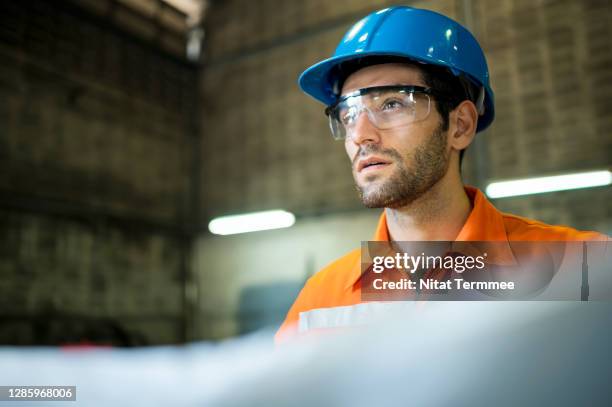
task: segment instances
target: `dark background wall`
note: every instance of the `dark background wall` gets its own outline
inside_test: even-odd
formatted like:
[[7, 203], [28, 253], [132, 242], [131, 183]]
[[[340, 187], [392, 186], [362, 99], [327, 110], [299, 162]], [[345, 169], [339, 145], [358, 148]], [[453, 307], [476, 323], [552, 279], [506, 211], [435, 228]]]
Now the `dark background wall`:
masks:
[[[612, 137], [610, 130], [612, 123], [612, 55], [609, 51], [612, 47], [612, 7], [609, 1], [591, 0], [515, 1], [474, 1], [474, 23], [489, 61], [496, 98], [497, 115], [493, 126], [485, 135], [486, 179], [520, 178], [543, 174], [609, 168], [612, 163]], [[611, 187], [571, 191], [499, 200], [494, 203], [501, 209], [556, 224], [566, 224], [585, 229], [595, 229], [612, 234]]]
[[189, 233], [185, 227], [192, 221], [192, 144], [194, 133], [196, 68], [66, 2], [23, 1], [0, 2], [0, 286], [0, 343], [71, 342], [102, 337], [107, 342], [166, 343], [185, 339], [185, 305], [183, 301]]

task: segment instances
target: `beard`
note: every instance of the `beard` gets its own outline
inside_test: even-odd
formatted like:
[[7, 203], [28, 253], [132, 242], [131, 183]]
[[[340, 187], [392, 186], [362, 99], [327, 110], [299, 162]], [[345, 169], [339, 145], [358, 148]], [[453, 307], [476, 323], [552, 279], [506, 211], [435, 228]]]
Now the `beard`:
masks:
[[450, 158], [447, 149], [446, 133], [440, 125], [428, 138], [425, 142], [418, 146], [412, 154], [412, 165], [408, 166], [406, 157], [402, 157], [396, 149], [383, 149], [374, 144], [364, 144], [355, 158], [375, 153], [384, 157], [391, 158], [396, 167], [393, 173], [381, 183], [376, 181], [377, 175], [365, 179], [369, 182], [364, 186], [356, 185], [363, 205], [369, 208], [388, 208], [397, 209], [408, 205], [420, 197], [444, 177], [448, 169]]

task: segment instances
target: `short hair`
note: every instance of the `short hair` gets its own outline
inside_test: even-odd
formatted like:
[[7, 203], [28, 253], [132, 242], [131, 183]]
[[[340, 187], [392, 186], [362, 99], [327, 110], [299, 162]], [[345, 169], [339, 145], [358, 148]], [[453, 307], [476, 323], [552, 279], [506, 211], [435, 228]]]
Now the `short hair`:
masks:
[[[334, 74], [338, 79], [336, 86], [339, 90], [348, 76], [357, 71], [368, 66], [390, 63], [399, 63], [412, 66], [419, 70], [427, 87], [431, 88], [447, 96], [443, 98], [438, 98], [434, 97], [434, 104], [442, 120], [441, 126], [444, 131], [448, 130], [449, 126], [449, 114], [453, 110], [464, 100], [469, 100], [476, 104], [480, 89], [463, 75], [456, 76], [446, 67], [430, 64], [422, 63], [398, 56], [369, 56], [341, 63]], [[463, 159], [465, 149], [460, 151], [459, 160], [460, 169]]]

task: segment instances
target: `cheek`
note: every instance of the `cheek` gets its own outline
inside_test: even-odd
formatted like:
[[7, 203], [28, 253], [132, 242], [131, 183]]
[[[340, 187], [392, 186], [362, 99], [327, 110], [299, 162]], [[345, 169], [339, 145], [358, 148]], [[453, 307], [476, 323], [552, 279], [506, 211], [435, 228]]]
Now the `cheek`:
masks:
[[344, 143], [345, 149], [346, 152], [350, 162], [352, 162], [353, 159], [358, 150], [358, 147], [347, 138]]

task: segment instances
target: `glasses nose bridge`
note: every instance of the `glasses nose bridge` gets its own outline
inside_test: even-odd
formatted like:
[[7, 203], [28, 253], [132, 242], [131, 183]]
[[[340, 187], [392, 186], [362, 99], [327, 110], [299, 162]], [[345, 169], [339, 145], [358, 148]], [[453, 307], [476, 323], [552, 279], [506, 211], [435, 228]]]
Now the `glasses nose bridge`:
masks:
[[352, 127], [357, 127], [357, 123], [359, 122], [360, 117], [365, 110], [365, 112], [367, 116], [367, 118], [372, 125], [376, 126], [376, 120], [374, 112], [371, 109], [368, 105], [367, 101], [363, 99], [362, 99], [358, 105], [356, 106], [357, 110], [355, 114], [355, 118], [354, 123], [356, 124]]
[[[358, 109], [355, 115], [355, 119], [352, 126], [347, 129], [346, 137], [350, 139], [354, 142], [359, 143], [365, 140], [370, 140], [376, 138], [374, 135], [378, 130], [378, 128], [374, 114], [368, 106], [362, 103], [358, 108]], [[361, 118], [361, 114], [365, 111], [366, 115], [362, 120]]]

